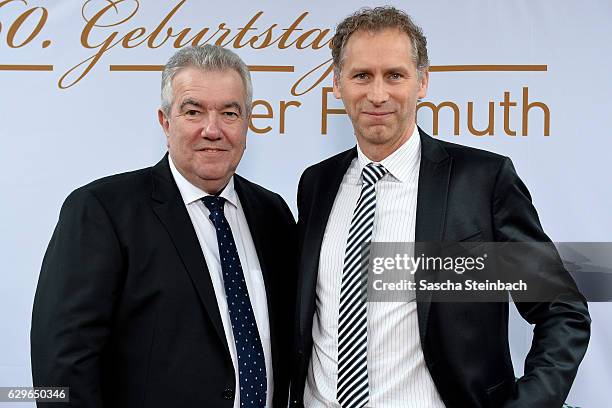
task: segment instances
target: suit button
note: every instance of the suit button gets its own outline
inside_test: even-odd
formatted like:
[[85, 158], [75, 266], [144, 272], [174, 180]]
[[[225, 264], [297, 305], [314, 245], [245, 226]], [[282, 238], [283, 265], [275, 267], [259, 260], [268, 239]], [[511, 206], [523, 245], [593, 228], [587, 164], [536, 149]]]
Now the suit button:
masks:
[[234, 398], [234, 391], [230, 389], [225, 389], [222, 394], [222, 397], [227, 400], [230, 400]]

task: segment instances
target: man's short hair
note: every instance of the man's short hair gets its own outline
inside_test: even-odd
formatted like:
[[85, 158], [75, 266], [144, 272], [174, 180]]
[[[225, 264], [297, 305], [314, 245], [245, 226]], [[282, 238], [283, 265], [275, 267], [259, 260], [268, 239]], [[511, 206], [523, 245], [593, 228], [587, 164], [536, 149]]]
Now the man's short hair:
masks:
[[165, 115], [169, 116], [171, 110], [173, 95], [172, 81], [177, 72], [184, 68], [191, 67], [197, 68], [206, 71], [217, 71], [234, 70], [239, 74], [243, 82], [245, 93], [245, 105], [247, 116], [250, 114], [252, 105], [252, 84], [250, 74], [248, 67], [239, 56], [230, 50], [214, 45], [207, 44], [202, 46], [193, 46], [185, 47], [176, 52], [168, 61], [164, 67], [162, 74], [161, 91], [161, 108]]
[[382, 6], [384, 7], [367, 8], [363, 8], [350, 15], [337, 25], [335, 34], [331, 42], [333, 62], [334, 64], [334, 75], [339, 78], [342, 68], [345, 47], [351, 35], [360, 30], [376, 33], [388, 28], [396, 28], [407, 34], [411, 41], [412, 45], [412, 57], [416, 67], [420, 79], [429, 66], [427, 50], [427, 42], [425, 37], [421, 28], [414, 23], [408, 14], [391, 6]]

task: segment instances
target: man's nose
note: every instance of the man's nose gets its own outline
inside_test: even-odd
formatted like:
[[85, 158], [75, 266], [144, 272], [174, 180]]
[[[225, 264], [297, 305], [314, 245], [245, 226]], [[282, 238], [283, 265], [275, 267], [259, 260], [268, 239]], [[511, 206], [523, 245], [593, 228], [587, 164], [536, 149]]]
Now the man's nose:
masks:
[[216, 111], [209, 111], [206, 116], [207, 116], [202, 130], [202, 134], [204, 138], [212, 140], [217, 140], [221, 138], [221, 132], [219, 120], [220, 120], [219, 115]]
[[382, 78], [376, 78], [370, 85], [367, 97], [369, 102], [375, 105], [380, 105], [388, 101], [389, 95]]

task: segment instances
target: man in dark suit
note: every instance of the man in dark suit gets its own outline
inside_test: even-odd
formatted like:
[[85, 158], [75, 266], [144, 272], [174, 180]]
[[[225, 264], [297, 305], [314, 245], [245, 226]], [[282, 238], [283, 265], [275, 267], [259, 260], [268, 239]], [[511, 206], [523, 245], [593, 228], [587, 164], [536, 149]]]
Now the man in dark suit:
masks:
[[[546, 407], [562, 407], [589, 341], [590, 321], [587, 308], [571, 280], [563, 268], [554, 273], [569, 283], [547, 302], [516, 303], [519, 313], [535, 327], [532, 346], [525, 362], [524, 376], [515, 381], [508, 343], [508, 302], [436, 302], [417, 290], [417, 302], [363, 302], [361, 297], [367, 281], [358, 267], [363, 260], [360, 245], [372, 242], [441, 242], [452, 241], [517, 242], [547, 242], [528, 192], [507, 157], [432, 139], [415, 125], [417, 99], [425, 96], [428, 84], [428, 62], [425, 36], [406, 14], [391, 7], [360, 10], [339, 24], [332, 42], [335, 97], [341, 98], [353, 125], [358, 146], [306, 169], [298, 187], [298, 290], [295, 363], [291, 388], [291, 405], [311, 407]], [[529, 264], [517, 264], [517, 269], [530, 275]]]
[[43, 262], [34, 303], [31, 334], [33, 385], [38, 386], [70, 387], [70, 407], [252, 407], [287, 405], [289, 328], [293, 299], [287, 299], [293, 286], [294, 220], [283, 198], [233, 173], [244, 153], [252, 98], [252, 87], [247, 65], [235, 54], [218, 46], [184, 47], [167, 62], [162, 75], [162, 106], [157, 116], [167, 138], [169, 154], [153, 167], [101, 179], [75, 190], [65, 202]]

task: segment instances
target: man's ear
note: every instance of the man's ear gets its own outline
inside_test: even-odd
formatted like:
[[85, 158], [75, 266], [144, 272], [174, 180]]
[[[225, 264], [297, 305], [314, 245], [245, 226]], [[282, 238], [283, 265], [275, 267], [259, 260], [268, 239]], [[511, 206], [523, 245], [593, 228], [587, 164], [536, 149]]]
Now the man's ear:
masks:
[[158, 120], [167, 138], [169, 137], [169, 121], [162, 109], [158, 109]]
[[341, 92], [340, 85], [339, 81], [340, 81], [339, 75], [336, 75], [335, 71], [334, 70], [333, 81], [333, 93], [336, 99], [341, 99]]
[[429, 72], [430, 71], [426, 70], [422, 73], [421, 77], [421, 81], [419, 85], [418, 98], [420, 99], [425, 97], [428, 89], [429, 76]]

